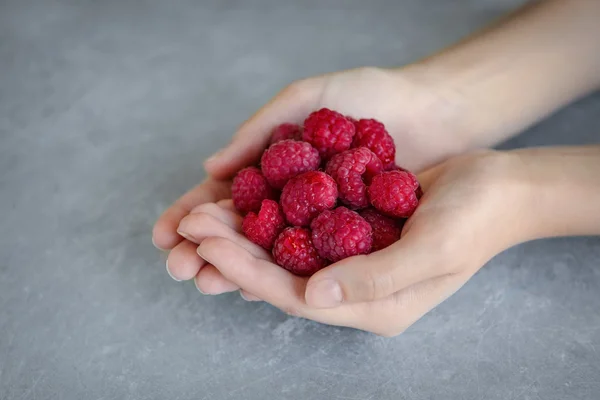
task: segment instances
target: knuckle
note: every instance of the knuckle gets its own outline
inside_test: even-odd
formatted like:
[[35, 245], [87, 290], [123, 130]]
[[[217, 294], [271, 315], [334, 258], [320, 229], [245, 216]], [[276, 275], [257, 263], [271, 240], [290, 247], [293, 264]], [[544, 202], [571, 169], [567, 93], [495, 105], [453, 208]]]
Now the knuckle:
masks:
[[365, 300], [370, 301], [376, 298], [376, 294], [377, 288], [376, 279], [371, 271], [366, 271], [364, 279], [359, 279], [359, 286], [357, 291], [356, 296], [359, 300]]
[[371, 301], [388, 295], [393, 291], [394, 283], [393, 275], [387, 272], [384, 273], [367, 268], [365, 270], [365, 275], [361, 281], [362, 283], [358, 296], [366, 300], [370, 300]]

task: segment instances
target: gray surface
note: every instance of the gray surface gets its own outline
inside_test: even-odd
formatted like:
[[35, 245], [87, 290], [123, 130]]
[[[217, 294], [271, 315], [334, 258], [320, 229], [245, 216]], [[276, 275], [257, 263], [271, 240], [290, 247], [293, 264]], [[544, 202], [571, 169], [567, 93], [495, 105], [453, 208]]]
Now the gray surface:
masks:
[[[367, 64], [389, 65], [408, 62], [451, 42], [519, 4], [514, 1], [369, 1], [321, 2], [235, 1], [160, 2], [122, 1], [101, 2], [60, 0], [34, 2], [16, 0], [0, 2], [0, 310], [0, 399], [354, 399], [600, 399], [600, 240], [591, 238], [543, 241], [522, 245], [497, 257], [457, 294], [398, 338], [384, 339], [364, 333], [289, 318], [267, 305], [244, 303], [236, 294], [203, 298], [190, 282], [177, 284], [165, 274], [164, 261], [149, 241], [154, 218], [172, 201], [203, 177], [201, 160], [227, 141], [234, 128], [287, 82], [299, 77]], [[598, 140], [599, 96], [586, 99], [546, 121], [506, 146], [552, 143], [588, 143]], [[347, 43], [349, 50], [338, 50], [338, 43]]]

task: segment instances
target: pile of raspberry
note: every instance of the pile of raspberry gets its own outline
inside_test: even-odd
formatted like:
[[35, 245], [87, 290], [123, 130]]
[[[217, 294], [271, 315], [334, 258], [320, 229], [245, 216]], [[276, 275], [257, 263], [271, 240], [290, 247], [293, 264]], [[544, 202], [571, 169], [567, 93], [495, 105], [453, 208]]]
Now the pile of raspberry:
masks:
[[403, 223], [414, 213], [422, 193], [417, 177], [409, 171], [395, 164], [396, 145], [382, 123], [374, 119], [355, 119], [324, 107], [311, 113], [302, 125], [283, 123], [273, 130], [269, 146], [262, 155], [259, 165], [245, 168], [238, 172], [232, 183], [232, 197], [235, 207], [244, 217], [242, 228], [246, 238], [272, 252], [276, 264], [297, 275], [309, 276], [328, 265], [351, 256], [366, 254], [383, 249], [400, 239]]

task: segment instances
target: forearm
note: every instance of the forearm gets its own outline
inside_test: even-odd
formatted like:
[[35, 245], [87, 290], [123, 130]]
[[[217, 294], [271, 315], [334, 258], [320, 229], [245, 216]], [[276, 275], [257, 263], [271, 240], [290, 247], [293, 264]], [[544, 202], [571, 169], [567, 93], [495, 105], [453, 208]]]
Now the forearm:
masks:
[[536, 148], [510, 151], [516, 156], [518, 168], [527, 185], [526, 205], [531, 223], [526, 224], [532, 231], [528, 233], [531, 239], [562, 236], [600, 235], [600, 145], [593, 146]]
[[494, 25], [458, 44], [418, 63], [411, 67], [418, 77], [438, 86], [461, 107], [460, 114], [465, 116], [459, 123], [469, 147], [481, 147], [493, 145], [519, 132], [558, 109], [596, 89], [600, 83], [600, 0], [547, 0], [527, 6]]

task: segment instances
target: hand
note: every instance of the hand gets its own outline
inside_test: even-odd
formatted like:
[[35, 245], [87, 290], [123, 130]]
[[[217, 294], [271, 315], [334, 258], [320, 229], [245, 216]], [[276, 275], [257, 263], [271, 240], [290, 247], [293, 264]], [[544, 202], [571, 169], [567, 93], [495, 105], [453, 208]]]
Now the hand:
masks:
[[[183, 239], [176, 229], [181, 219], [195, 207], [208, 202], [215, 202], [228, 196], [229, 180], [240, 169], [256, 162], [267, 145], [272, 128], [283, 122], [301, 122], [313, 110], [323, 107], [328, 107], [355, 117], [372, 117], [383, 121], [398, 145], [397, 158], [402, 166], [417, 171], [450, 155], [462, 152], [467, 145], [460, 135], [462, 128], [459, 123], [459, 104], [450, 95], [442, 94], [438, 87], [423, 83], [412, 67], [399, 70], [387, 70], [372, 68], [357, 69], [310, 78], [291, 84], [241, 126], [230, 145], [205, 162], [205, 167], [211, 178], [186, 194], [165, 212], [154, 225], [153, 240], [156, 246], [165, 250], [171, 250], [168, 260], [168, 271], [176, 280], [186, 280], [194, 278], [205, 264], [196, 254], [195, 245]], [[216, 287], [236, 290], [234, 284], [222, 282]]]
[[170, 250], [167, 262], [167, 270], [172, 278], [179, 281], [193, 278], [206, 263], [196, 254], [197, 245], [182, 238], [177, 232], [177, 228], [182, 218], [190, 213], [193, 208], [201, 204], [212, 204], [224, 199], [231, 197], [230, 189], [231, 183], [225, 180], [216, 180], [212, 178], [208, 178], [180, 198], [163, 213], [156, 223], [153, 230], [152, 241], [155, 246], [162, 250]]
[[528, 239], [533, 230], [528, 223], [530, 217], [529, 186], [519, 168], [519, 157], [508, 153], [482, 152], [452, 159], [419, 175], [426, 194], [415, 213], [407, 222], [400, 240], [388, 248], [368, 255], [348, 258], [321, 270], [310, 278], [297, 277], [274, 264], [269, 254], [239, 233], [239, 223], [232, 212], [213, 206], [183, 219], [179, 227], [192, 241], [199, 243], [198, 253], [230, 282], [242, 288], [242, 295], [248, 299], [266, 301], [290, 314], [329, 324], [353, 327], [385, 336], [397, 335], [455, 292], [483, 265], [496, 254], [515, 244]]

